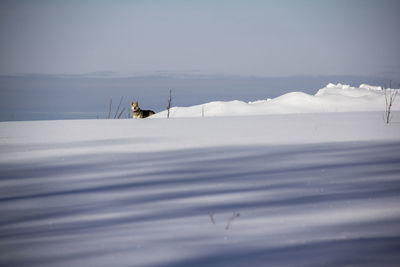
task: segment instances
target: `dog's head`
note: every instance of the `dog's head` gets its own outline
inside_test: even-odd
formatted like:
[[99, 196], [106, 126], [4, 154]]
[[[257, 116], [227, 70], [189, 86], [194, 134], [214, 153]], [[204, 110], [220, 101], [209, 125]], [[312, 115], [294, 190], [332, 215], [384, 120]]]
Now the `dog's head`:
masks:
[[139, 110], [139, 105], [137, 100], [135, 104], [132, 100], [132, 103], [131, 108], [133, 112], [135, 112]]

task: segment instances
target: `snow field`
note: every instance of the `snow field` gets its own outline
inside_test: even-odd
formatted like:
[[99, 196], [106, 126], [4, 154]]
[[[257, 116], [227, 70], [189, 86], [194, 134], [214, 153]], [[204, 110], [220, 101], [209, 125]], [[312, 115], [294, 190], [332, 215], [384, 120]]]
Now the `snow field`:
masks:
[[[383, 120], [384, 105], [379, 112], [355, 112], [286, 114], [230, 117], [127, 120], [103, 120], [6, 122], [0, 123], [0, 266], [349, 266], [396, 266], [400, 261], [398, 250], [400, 244], [400, 112], [394, 112], [392, 123], [386, 125]], [[368, 90], [375, 94], [379, 90], [366, 86], [361, 86], [351, 94], [359, 99]], [[338, 84], [320, 92], [324, 95], [332, 94], [336, 97]], [[300, 93], [287, 96], [300, 99], [304, 96]], [[240, 216], [229, 219], [239, 212]]]

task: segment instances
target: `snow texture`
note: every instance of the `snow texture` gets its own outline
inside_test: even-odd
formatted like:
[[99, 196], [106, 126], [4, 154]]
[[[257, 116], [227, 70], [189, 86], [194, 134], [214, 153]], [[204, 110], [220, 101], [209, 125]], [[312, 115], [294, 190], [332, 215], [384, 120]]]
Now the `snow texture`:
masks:
[[[380, 112], [351, 112], [292, 114], [206, 118], [123, 120], [100, 120], [9, 122], [0, 122], [0, 266], [397, 266], [400, 261], [400, 113], [394, 111], [392, 124], [383, 123], [383, 105]], [[336, 96], [337, 86], [329, 86], [318, 94]], [[310, 97], [300, 93], [285, 95], [284, 99], [298, 98], [303, 100]], [[353, 95], [358, 95], [366, 88], [360, 87]], [[373, 93], [381, 91], [368, 88]]]

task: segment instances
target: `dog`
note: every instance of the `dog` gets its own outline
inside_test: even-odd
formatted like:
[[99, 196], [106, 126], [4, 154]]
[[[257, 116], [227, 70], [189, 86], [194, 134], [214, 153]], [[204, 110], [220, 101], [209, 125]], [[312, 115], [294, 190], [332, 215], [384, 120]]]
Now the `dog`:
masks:
[[132, 100], [131, 110], [132, 109], [133, 114], [133, 118], [137, 119], [138, 118], [146, 118], [150, 116], [155, 114], [155, 112], [151, 110], [142, 110], [139, 108], [139, 104], [137, 100], [135, 104]]

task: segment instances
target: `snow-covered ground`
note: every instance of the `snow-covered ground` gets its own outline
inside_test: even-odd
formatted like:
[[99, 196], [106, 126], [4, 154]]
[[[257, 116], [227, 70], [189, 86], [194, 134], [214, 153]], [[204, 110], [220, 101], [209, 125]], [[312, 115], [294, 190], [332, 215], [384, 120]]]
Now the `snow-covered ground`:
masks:
[[[295, 92], [266, 102], [299, 103], [309, 98], [313, 110], [323, 94], [322, 107], [326, 109], [304, 114], [277, 114], [271, 115], [139, 120], [98, 120], [7, 122], [0, 123], [0, 266], [398, 266], [400, 259], [400, 112], [394, 112], [392, 122], [388, 124], [383, 123], [384, 101], [380, 102], [379, 111], [367, 112], [348, 112], [346, 101], [382, 101], [380, 90], [357, 88], [348, 98], [334, 86], [329, 86], [312, 97]], [[340, 112], [329, 112], [329, 103]], [[368, 90], [373, 93], [363, 95]]]
[[[385, 97], [384, 90], [380, 87], [363, 84], [358, 87], [353, 87], [352, 86], [340, 84], [329, 84], [324, 88], [320, 89], [314, 96], [301, 92], [292, 92], [273, 99], [261, 100], [247, 103], [242, 101], [219, 102], [219, 101], [207, 103], [190, 107], [175, 107], [170, 109], [170, 117], [194, 117], [227, 116], [255, 115], [278, 114], [309, 113], [332, 112], [376, 111], [381, 111], [385, 106]], [[163, 118], [167, 117], [167, 111], [163, 111], [153, 117]], [[394, 110], [400, 110], [400, 100], [398, 100], [392, 108]]]

